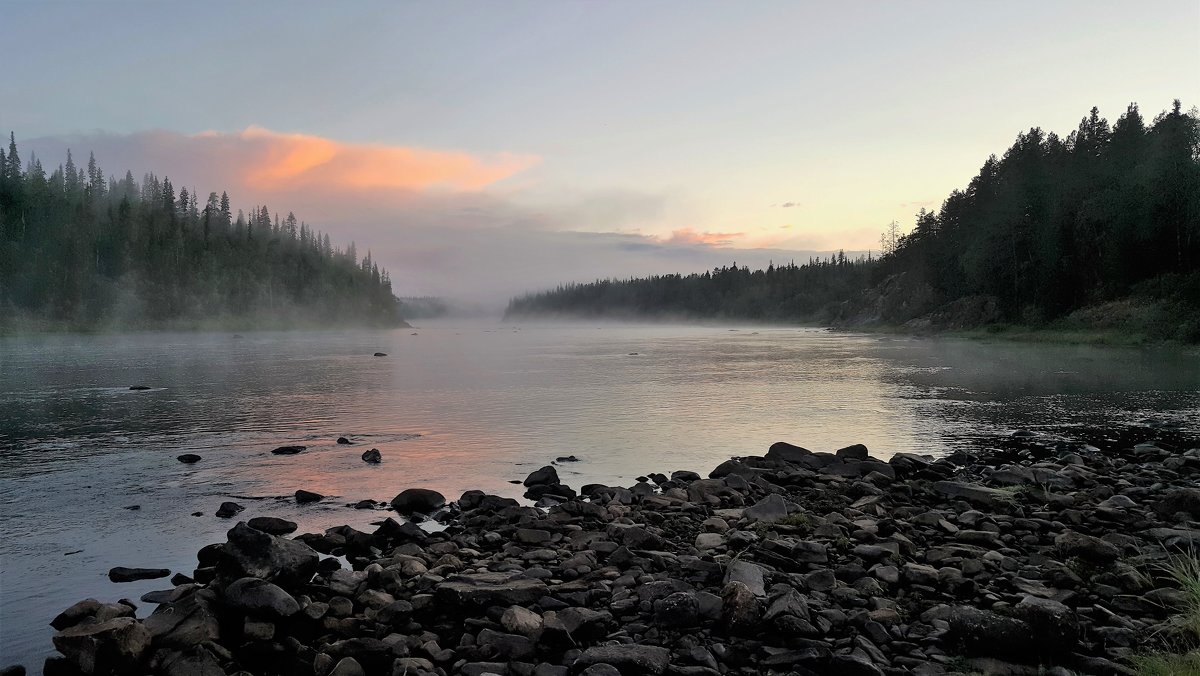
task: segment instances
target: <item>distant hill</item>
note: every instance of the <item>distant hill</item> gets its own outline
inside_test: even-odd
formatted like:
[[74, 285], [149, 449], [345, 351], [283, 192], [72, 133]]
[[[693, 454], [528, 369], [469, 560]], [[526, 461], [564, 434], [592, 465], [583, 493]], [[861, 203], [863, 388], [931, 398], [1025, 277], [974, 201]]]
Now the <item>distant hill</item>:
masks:
[[884, 234], [881, 258], [833, 259], [754, 271], [734, 266], [686, 276], [674, 275], [574, 284], [513, 299], [507, 308], [509, 318], [541, 316], [722, 318], [938, 328], [965, 328], [1004, 325], [1118, 328], [1139, 332], [1154, 338], [1200, 342], [1200, 119], [1195, 109], [1185, 112], [1178, 101], [1147, 125], [1135, 103], [1111, 126], [1094, 107], [1065, 138], [1036, 127], [1020, 134], [1002, 157], [990, 156], [965, 189], [951, 192], [938, 211], [918, 213], [913, 231], [902, 235], [894, 227]]
[[39, 158], [31, 156], [23, 167], [13, 134], [6, 151], [0, 148], [0, 329], [98, 329], [338, 326], [343, 325], [404, 326], [388, 275], [368, 255], [359, 261], [353, 242], [345, 250], [333, 248], [329, 238], [289, 213], [283, 218], [262, 206], [232, 213], [228, 194], [211, 192], [206, 199], [184, 186], [177, 190], [169, 178], [146, 174], [139, 183], [128, 171], [122, 179], [107, 177], [92, 156], [85, 167], [77, 167], [69, 150], [65, 162], [47, 174]]

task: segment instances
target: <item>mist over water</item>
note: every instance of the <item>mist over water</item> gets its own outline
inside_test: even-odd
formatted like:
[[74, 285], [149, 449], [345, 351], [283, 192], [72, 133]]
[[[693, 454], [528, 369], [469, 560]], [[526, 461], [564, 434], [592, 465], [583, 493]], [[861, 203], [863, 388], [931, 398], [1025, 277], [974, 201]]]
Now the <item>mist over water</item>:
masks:
[[[510, 325], [439, 322], [398, 330], [107, 335], [0, 337], [0, 503], [5, 536], [0, 542], [0, 663], [22, 662], [37, 669], [50, 648], [48, 621], [66, 606], [88, 596], [110, 601], [170, 585], [164, 580], [115, 585], [104, 576], [112, 566], [164, 567], [189, 574], [200, 546], [218, 540], [236, 521], [212, 516], [221, 501], [235, 500], [248, 508], [237, 518], [271, 515], [298, 521], [303, 533], [346, 523], [365, 529], [389, 513], [346, 508], [360, 499], [387, 500], [409, 486], [433, 487], [452, 499], [472, 487], [519, 498], [521, 487], [508, 483], [564, 454], [582, 459], [558, 467], [565, 483], [632, 484], [641, 473], [690, 469], [704, 473], [732, 455], [762, 454], [773, 441], [786, 440], [820, 451], [863, 442], [881, 459], [900, 451], [940, 454], [1025, 427], [1048, 430], [1154, 420], [1200, 431], [1200, 358], [1193, 352], [985, 343], [836, 334], [811, 328], [586, 324]], [[300, 488], [331, 496], [317, 505], [297, 506], [291, 496]], [[269, 450], [284, 443], [309, 446], [300, 456], [273, 456]], [[367, 465], [359, 455], [371, 447], [383, 452], [383, 464]], [[197, 465], [182, 465], [175, 456], [191, 451], [204, 457]], [[342, 434], [356, 441], [351, 447], [334, 443]]]

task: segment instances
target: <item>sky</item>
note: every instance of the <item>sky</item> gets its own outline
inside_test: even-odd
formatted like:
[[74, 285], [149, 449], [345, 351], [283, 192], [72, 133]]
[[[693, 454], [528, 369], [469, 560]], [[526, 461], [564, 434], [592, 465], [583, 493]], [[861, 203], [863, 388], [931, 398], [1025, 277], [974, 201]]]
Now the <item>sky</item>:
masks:
[[1020, 131], [1036, 126], [1066, 135], [1094, 104], [1112, 121], [1133, 101], [1149, 119], [1180, 97], [1187, 108], [1200, 103], [1200, 2], [767, 2], [305, 2], [8, 2], [0, 5], [0, 40], [7, 55], [0, 83], [0, 126], [53, 167], [69, 148], [84, 159], [91, 150], [109, 174], [153, 172], [201, 192], [228, 190], [235, 207], [292, 211], [342, 244], [353, 241], [391, 271], [398, 295], [445, 295], [493, 304], [522, 291], [601, 277], [697, 271], [732, 262], [754, 266], [832, 251], [878, 249], [879, 234], [893, 218], [907, 229], [920, 208], [936, 209], [951, 190], [964, 187], [990, 153], [1002, 153]]

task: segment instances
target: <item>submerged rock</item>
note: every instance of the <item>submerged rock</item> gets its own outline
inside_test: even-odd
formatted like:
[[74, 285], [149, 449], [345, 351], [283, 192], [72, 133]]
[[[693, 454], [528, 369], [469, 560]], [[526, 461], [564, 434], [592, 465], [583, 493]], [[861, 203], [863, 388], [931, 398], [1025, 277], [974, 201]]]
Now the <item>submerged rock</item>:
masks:
[[168, 569], [131, 568], [118, 566], [111, 569], [108, 574], [110, 581], [117, 583], [131, 582], [140, 580], [153, 579], [168, 577], [172, 572]]
[[194, 454], [184, 454], [177, 456], [177, 460], [182, 463], [187, 464], [194, 464], [202, 459], [200, 455]]
[[380, 463], [382, 458], [380, 451], [373, 448], [362, 453], [361, 457], [363, 461], [374, 464]]
[[285, 446], [281, 446], [276, 448], [271, 451], [272, 454], [281, 455], [292, 455], [300, 453], [306, 450], [307, 447], [303, 445], [287, 445]]

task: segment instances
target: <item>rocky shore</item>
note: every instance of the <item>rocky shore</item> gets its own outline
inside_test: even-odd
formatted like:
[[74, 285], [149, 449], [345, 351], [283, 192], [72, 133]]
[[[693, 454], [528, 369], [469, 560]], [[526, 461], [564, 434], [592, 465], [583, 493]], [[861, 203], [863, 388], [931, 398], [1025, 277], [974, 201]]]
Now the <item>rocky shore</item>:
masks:
[[[202, 548], [193, 574], [171, 578], [175, 587], [141, 597], [158, 608], [137, 620], [134, 602], [81, 601], [54, 618], [56, 656], [45, 661], [45, 675], [86, 674], [369, 676], [469, 675], [556, 676], [775, 674], [1130, 674], [1131, 657], [1149, 649], [1178, 647], [1192, 638], [1176, 618], [1190, 600], [1166, 570], [1173, 557], [1200, 545], [1200, 450], [1192, 440], [1146, 429], [1070, 442], [1021, 433], [977, 451], [940, 458], [901, 454], [880, 462], [859, 444], [826, 454], [779, 442], [761, 456], [730, 459], [704, 477], [689, 471], [650, 475], [631, 487], [564, 486], [552, 464], [533, 473], [524, 483], [533, 506], [472, 490], [450, 503], [433, 490], [409, 489], [396, 496], [374, 533], [343, 527], [290, 537], [296, 524], [264, 517], [234, 524], [225, 542]], [[417, 527], [424, 518], [443, 529]]]

